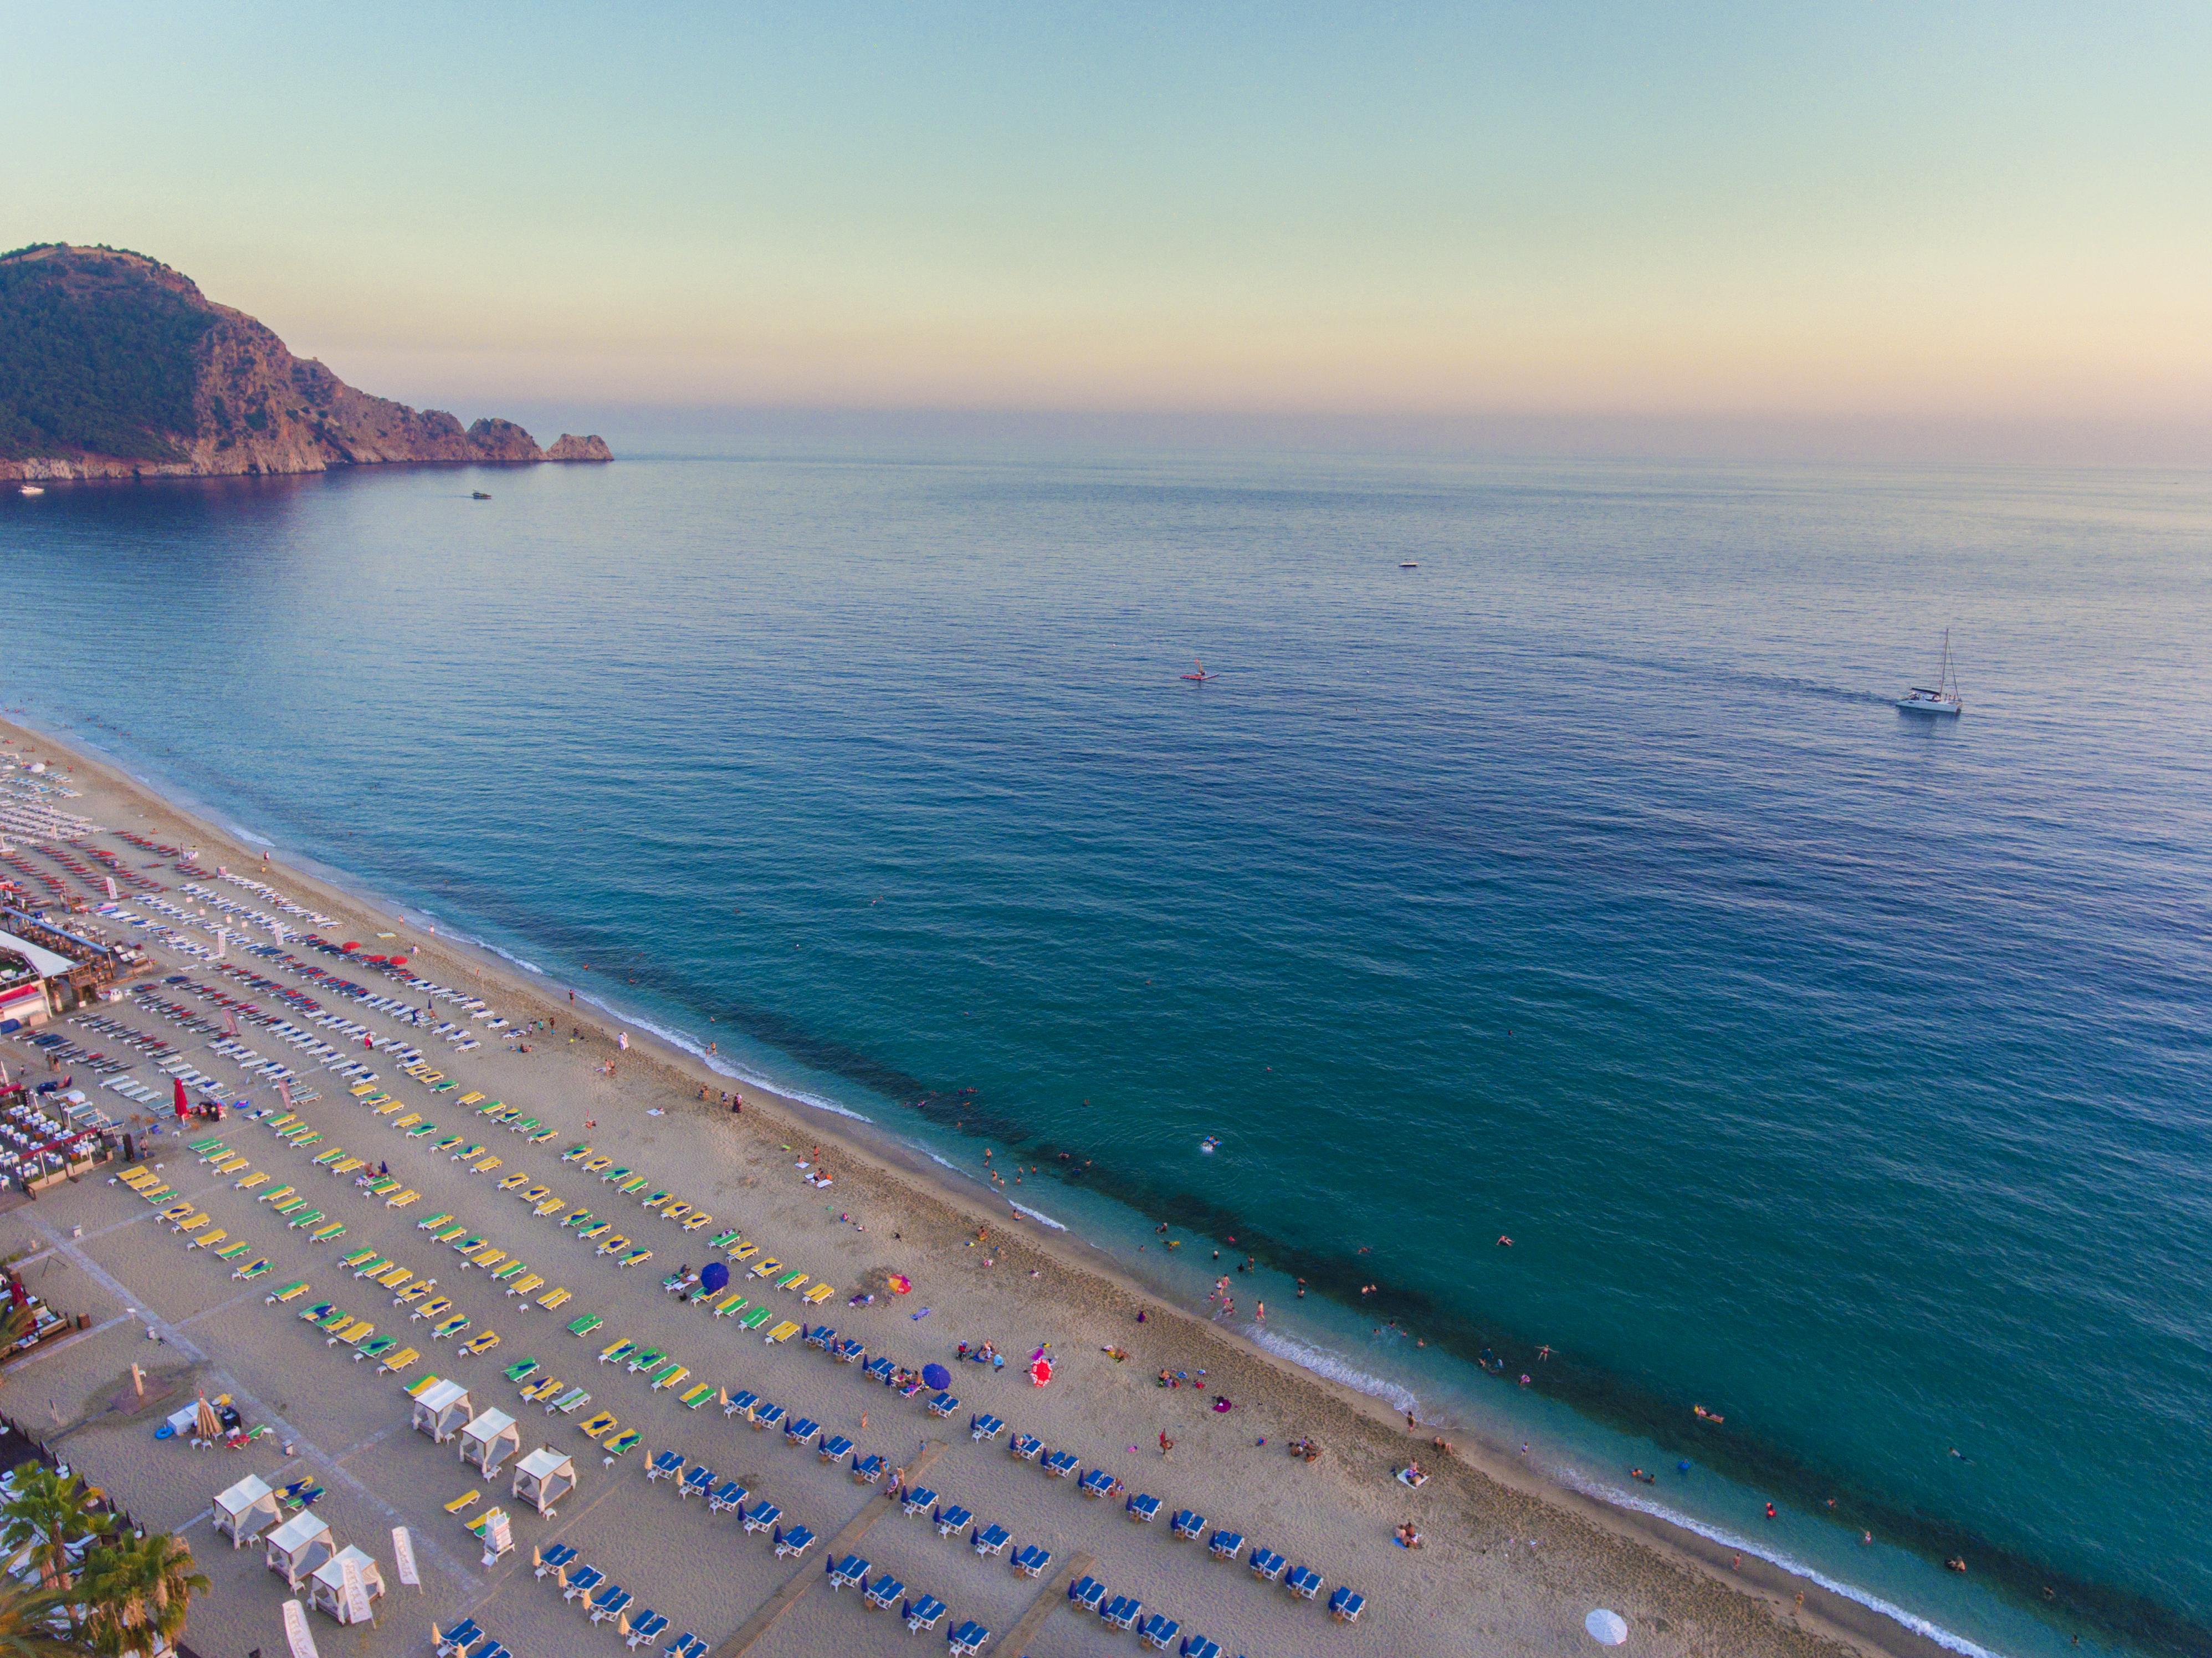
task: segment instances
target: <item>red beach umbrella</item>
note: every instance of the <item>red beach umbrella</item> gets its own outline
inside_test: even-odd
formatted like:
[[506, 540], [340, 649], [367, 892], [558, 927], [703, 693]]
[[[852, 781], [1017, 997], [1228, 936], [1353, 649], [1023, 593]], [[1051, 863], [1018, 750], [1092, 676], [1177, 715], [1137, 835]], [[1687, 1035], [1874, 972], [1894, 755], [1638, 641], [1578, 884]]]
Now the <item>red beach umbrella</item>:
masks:
[[173, 1103], [176, 1116], [181, 1121], [189, 1114], [185, 1086], [180, 1078], [173, 1078]]

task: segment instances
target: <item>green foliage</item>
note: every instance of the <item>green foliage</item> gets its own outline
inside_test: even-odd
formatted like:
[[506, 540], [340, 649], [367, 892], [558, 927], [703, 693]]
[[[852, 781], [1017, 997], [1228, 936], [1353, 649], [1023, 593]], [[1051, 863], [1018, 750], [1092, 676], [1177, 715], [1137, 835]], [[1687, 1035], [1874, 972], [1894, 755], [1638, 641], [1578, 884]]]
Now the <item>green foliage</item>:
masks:
[[177, 1641], [185, 1632], [190, 1596], [210, 1588], [210, 1579], [198, 1571], [189, 1547], [173, 1534], [155, 1533], [143, 1537], [124, 1534], [93, 1552], [87, 1559], [82, 1583], [86, 1611], [84, 1633], [92, 1651], [104, 1658], [119, 1658]]
[[14, 1494], [0, 1509], [0, 1546], [10, 1553], [27, 1548], [46, 1588], [65, 1591], [70, 1584], [70, 1546], [90, 1535], [104, 1537], [114, 1527], [113, 1515], [91, 1509], [91, 1493], [79, 1475], [63, 1476], [43, 1463], [26, 1463], [17, 1471]]
[[0, 256], [0, 459], [85, 451], [125, 458], [161, 460], [181, 458], [176, 438], [193, 432], [194, 349], [214, 319], [204, 304], [160, 281], [161, 267], [49, 252], [42, 257]]
[[69, 1619], [70, 1596], [34, 1586], [10, 1582], [0, 1585], [0, 1658], [64, 1658], [64, 1655], [81, 1655], [84, 1649], [71, 1633]]

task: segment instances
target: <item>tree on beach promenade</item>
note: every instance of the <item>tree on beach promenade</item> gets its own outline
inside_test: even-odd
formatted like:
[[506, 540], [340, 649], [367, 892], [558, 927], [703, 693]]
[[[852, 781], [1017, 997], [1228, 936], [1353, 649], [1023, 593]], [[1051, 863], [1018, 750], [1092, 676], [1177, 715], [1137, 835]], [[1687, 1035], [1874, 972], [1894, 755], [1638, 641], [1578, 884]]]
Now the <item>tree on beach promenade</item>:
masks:
[[64, 1658], [64, 1655], [81, 1655], [84, 1649], [71, 1636], [67, 1620], [70, 1596], [50, 1589], [9, 1584], [0, 1589], [0, 1658]]
[[87, 1609], [85, 1630], [91, 1651], [106, 1658], [166, 1650], [184, 1634], [191, 1596], [210, 1588], [209, 1577], [197, 1570], [189, 1546], [171, 1533], [152, 1533], [143, 1536], [125, 1535], [95, 1551], [87, 1561], [82, 1581]]
[[0, 1544], [12, 1554], [27, 1550], [39, 1569], [42, 1585], [48, 1589], [67, 1590], [71, 1583], [70, 1546], [89, 1537], [104, 1540], [114, 1528], [114, 1516], [92, 1508], [91, 1491], [77, 1475], [64, 1476], [42, 1463], [30, 1463], [15, 1471], [15, 1491], [0, 1509]]

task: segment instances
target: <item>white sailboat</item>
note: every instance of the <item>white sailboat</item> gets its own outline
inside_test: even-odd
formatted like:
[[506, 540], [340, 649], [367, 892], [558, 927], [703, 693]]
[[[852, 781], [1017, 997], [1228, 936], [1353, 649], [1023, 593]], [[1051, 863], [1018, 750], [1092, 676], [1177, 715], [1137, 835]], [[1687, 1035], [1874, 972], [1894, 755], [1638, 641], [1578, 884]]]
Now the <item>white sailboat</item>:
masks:
[[1897, 706], [1901, 711], [1938, 716], [1957, 717], [1964, 711], [1957, 680], [1950, 659], [1948, 644], [1950, 629], [1944, 630], [1942, 665], [1936, 688], [1911, 687], [1905, 696], [1898, 700]]

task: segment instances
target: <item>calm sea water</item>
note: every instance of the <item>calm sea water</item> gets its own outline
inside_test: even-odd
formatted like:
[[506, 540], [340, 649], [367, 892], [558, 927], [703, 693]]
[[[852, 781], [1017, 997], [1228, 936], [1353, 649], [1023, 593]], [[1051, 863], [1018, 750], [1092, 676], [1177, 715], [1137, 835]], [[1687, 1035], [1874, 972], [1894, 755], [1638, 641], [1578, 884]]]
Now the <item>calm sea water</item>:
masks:
[[[2202, 1649], [2212, 1621], [2212, 479], [2177, 476], [1460, 465], [1343, 457], [1041, 457], [981, 452], [635, 459], [605, 469], [374, 471], [312, 479], [70, 489], [0, 501], [0, 573], [12, 614], [0, 694], [293, 848], [966, 1167], [1036, 1166], [1012, 1194], [1194, 1293], [1211, 1262], [1134, 1253], [1164, 1218], [1193, 1255], [1233, 1235], [1277, 1333], [1454, 1410], [1583, 1480], [1619, 1489], [1631, 1459], [1668, 1472], [1639, 1496], [2005, 1650]], [[1888, 700], [1930, 672], [1949, 624], [1969, 709], [1955, 725], [1913, 721]]]

